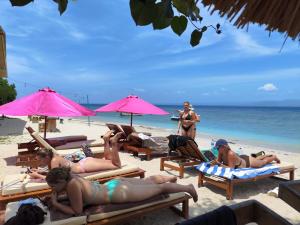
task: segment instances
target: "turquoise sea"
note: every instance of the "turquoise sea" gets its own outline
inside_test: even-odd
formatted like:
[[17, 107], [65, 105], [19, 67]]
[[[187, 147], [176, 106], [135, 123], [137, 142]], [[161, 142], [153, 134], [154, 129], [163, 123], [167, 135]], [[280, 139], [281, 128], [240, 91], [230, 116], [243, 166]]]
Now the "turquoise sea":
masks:
[[[195, 111], [201, 116], [201, 120], [196, 129], [201, 133], [201, 132], [220, 137], [229, 137], [236, 140], [242, 140], [260, 143], [264, 143], [269, 146], [277, 147], [278, 149], [296, 152], [300, 152], [300, 108], [295, 107], [247, 107], [225, 106], [194, 106]], [[170, 115], [164, 116], [147, 115], [139, 116], [134, 116], [133, 120], [133, 124], [166, 128], [175, 131], [177, 127], [177, 122], [169, 119], [173, 114], [177, 115], [176, 110], [181, 109], [182, 105], [158, 105], [162, 108], [170, 113]], [[89, 118], [92, 120], [96, 120], [126, 123], [130, 122], [130, 116], [122, 116], [118, 113], [97, 113], [97, 116]], [[99, 108], [102, 104], [89, 104], [84, 106], [93, 109]]]

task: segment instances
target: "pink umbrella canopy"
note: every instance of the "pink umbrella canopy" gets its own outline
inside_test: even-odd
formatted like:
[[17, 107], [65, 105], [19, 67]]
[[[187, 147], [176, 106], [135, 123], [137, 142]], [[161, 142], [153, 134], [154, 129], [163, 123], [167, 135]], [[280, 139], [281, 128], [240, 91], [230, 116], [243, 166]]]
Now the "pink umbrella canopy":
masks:
[[131, 126], [132, 124], [132, 114], [144, 114], [161, 115], [165, 115], [169, 114], [169, 113], [160, 108], [155, 106], [150, 103], [145, 101], [137, 96], [129, 95], [127, 97], [99, 108], [94, 111], [99, 112], [118, 112], [131, 113]]
[[[70, 116], [74, 117], [81, 116], [93, 116], [97, 113], [84, 107], [61, 95], [49, 88], [43, 88], [37, 92], [28, 96], [21, 98], [9, 103], [0, 106], [0, 114], [14, 116], [40, 115], [41, 116], [66, 116], [66, 117]], [[46, 132], [46, 126], [45, 129]]]

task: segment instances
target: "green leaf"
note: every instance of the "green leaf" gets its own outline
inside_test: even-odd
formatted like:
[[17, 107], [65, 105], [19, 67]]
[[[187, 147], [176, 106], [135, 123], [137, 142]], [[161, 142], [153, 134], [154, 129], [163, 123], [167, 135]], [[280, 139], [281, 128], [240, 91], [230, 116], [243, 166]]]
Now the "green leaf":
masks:
[[191, 36], [190, 43], [192, 47], [193, 47], [199, 44], [202, 37], [202, 32], [198, 31], [200, 30], [195, 29], [192, 33]]
[[65, 11], [67, 7], [68, 1], [69, 0], [58, 0], [58, 2], [60, 14], [61, 16]]
[[10, 0], [12, 6], [24, 6], [30, 3], [31, 2], [35, 1], [33, 0]]
[[189, 10], [189, 6], [186, 0], [173, 0], [173, 4], [178, 11], [183, 14], [187, 16], [188, 16]]
[[157, 4], [156, 5], [156, 14], [152, 23], [153, 27], [153, 29], [163, 29], [169, 26], [170, 26], [174, 12], [173, 12], [171, 4], [170, 4], [167, 2], [161, 2]]
[[183, 16], [179, 16], [181, 17], [175, 16], [172, 20], [171, 27], [174, 32], [175, 33], [180, 36], [186, 29], [188, 21], [186, 17], [182, 15]]
[[130, 5], [131, 15], [137, 25], [143, 26], [148, 25], [152, 22], [155, 17], [156, 10], [155, 1], [156, 0], [130, 0]]

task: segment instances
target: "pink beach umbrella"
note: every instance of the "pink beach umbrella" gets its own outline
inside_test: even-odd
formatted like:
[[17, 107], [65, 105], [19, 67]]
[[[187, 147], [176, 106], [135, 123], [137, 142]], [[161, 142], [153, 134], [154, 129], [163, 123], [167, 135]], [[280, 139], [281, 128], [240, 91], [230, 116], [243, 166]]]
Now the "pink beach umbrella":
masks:
[[93, 116], [97, 113], [84, 107], [61, 95], [49, 88], [43, 88], [37, 92], [28, 96], [21, 98], [9, 103], [0, 106], [0, 114], [14, 116], [21, 116], [36, 115], [45, 116], [45, 122], [44, 137], [46, 137], [46, 121], [48, 116], [52, 116], [56, 117], [63, 116], [69, 117], [86, 116]]
[[165, 115], [169, 114], [169, 113], [155, 106], [150, 103], [145, 101], [137, 96], [131, 95], [127, 96], [127, 97], [117, 101], [111, 103], [99, 108], [94, 111], [99, 112], [115, 112], [130, 113], [131, 115], [131, 127], [132, 125], [132, 118], [133, 114], [144, 114], [161, 115]]

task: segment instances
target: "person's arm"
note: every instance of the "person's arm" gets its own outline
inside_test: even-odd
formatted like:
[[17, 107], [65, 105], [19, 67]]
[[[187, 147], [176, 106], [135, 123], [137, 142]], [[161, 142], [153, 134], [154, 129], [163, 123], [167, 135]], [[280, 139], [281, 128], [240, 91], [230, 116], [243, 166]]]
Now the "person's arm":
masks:
[[54, 156], [53, 157], [51, 160], [51, 164], [50, 162], [51, 169], [60, 167], [59, 158]]
[[182, 121], [181, 122], [182, 118], [181, 120], [182, 116], [181, 112], [179, 112], [179, 119], [178, 123], [177, 134], [179, 134], [180, 129]]
[[45, 179], [46, 177], [46, 176], [39, 173], [35, 171], [31, 172], [30, 172], [27, 174], [31, 177], [29, 178], [36, 179]]
[[66, 214], [72, 215], [76, 215], [76, 214], [72, 207], [71, 207], [67, 205], [62, 204], [57, 201], [57, 193], [55, 192], [53, 192], [51, 196], [51, 203], [52, 207], [53, 207], [57, 210], [61, 211]]
[[62, 204], [57, 201], [57, 194], [55, 193], [52, 194], [52, 205], [57, 209], [67, 214], [74, 215], [78, 215], [82, 213], [83, 209], [83, 205], [82, 192], [80, 186], [77, 182], [73, 181], [69, 181], [72, 182], [68, 184], [67, 189], [67, 196], [70, 202], [70, 206]]
[[232, 152], [232, 151], [228, 153], [228, 165], [227, 166], [231, 168], [234, 168], [235, 166], [236, 155]]
[[196, 122], [200, 122], [200, 114], [199, 116], [196, 112], [195, 114], [196, 118]]
[[198, 117], [194, 111], [191, 111], [191, 115], [192, 119], [191, 122], [192, 120], [193, 124], [196, 124], [196, 122], [200, 122], [199, 121]]

